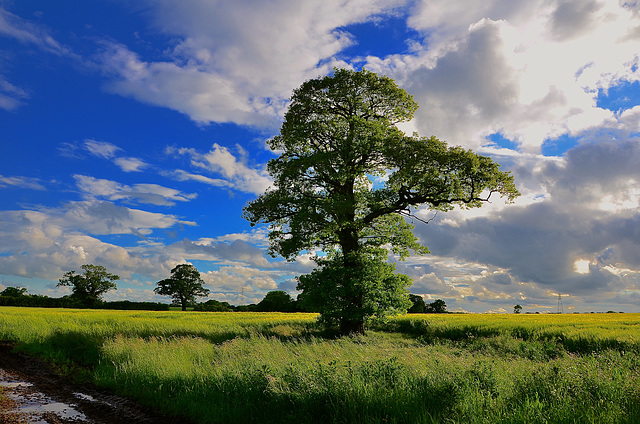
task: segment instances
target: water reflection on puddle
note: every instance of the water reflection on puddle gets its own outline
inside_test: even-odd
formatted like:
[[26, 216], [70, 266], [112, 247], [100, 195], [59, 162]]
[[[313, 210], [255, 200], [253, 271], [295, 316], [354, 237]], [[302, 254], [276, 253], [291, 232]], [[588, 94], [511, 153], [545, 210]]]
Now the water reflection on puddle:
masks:
[[[41, 420], [34, 421], [33, 419], [46, 413], [51, 413], [62, 419], [69, 420], [74, 420], [77, 422], [88, 422], [87, 417], [81, 412], [75, 409], [75, 405], [55, 401], [41, 392], [36, 391], [31, 383], [10, 379], [6, 374], [0, 373], [0, 387], [4, 387], [11, 390], [5, 391], [5, 395], [17, 403], [15, 410], [10, 412], [29, 414], [33, 418], [29, 422], [35, 424], [47, 424], [47, 421]], [[88, 396], [80, 393], [76, 393], [76, 397], [83, 398]]]

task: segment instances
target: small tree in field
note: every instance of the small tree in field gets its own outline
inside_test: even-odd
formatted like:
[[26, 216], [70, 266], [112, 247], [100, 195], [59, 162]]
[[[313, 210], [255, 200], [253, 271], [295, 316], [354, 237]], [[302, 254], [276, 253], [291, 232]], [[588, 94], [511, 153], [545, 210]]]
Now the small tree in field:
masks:
[[296, 309], [296, 304], [292, 297], [285, 291], [281, 290], [274, 290], [276, 291], [271, 291], [266, 294], [262, 301], [257, 304], [256, 310], [260, 312], [294, 312]]
[[518, 304], [514, 306], [514, 313], [517, 314], [521, 313], [522, 309], [523, 309], [521, 305]]
[[183, 264], [175, 266], [171, 271], [171, 278], [165, 279], [158, 282], [157, 287], [153, 290], [158, 294], [171, 296], [175, 302], [181, 306], [182, 311], [186, 311], [188, 305], [194, 302], [197, 297], [203, 297], [208, 295], [209, 290], [203, 287], [204, 282], [201, 278], [197, 269], [192, 264]]
[[404, 260], [412, 251], [421, 254], [428, 253], [427, 247], [420, 244], [412, 232], [413, 226], [405, 218], [414, 216], [412, 212], [421, 205], [435, 211], [449, 211], [456, 205], [467, 208], [480, 207], [496, 192], [511, 201], [518, 195], [512, 176], [489, 158], [458, 147], [451, 147], [434, 137], [406, 136], [395, 124], [410, 120], [418, 106], [412, 97], [390, 79], [365, 70], [358, 72], [337, 68], [333, 75], [308, 81], [295, 90], [279, 134], [269, 141], [271, 149], [282, 152], [278, 158], [269, 161], [268, 170], [274, 181], [273, 188], [245, 206], [244, 217], [252, 224], [269, 223], [270, 253], [293, 261], [300, 252], [320, 250], [326, 254], [315, 259], [318, 266], [311, 274], [300, 276], [298, 286], [307, 307], [320, 310], [322, 320], [329, 324], [338, 324], [342, 334], [357, 333], [364, 334], [364, 322], [368, 317], [404, 312], [411, 306], [407, 290], [411, 283], [410, 277], [394, 274], [395, 266], [387, 262], [390, 250]]
[[0, 296], [13, 297], [21, 297], [27, 294], [27, 289], [23, 287], [10, 286], [5, 288], [1, 293], [0, 291]]
[[426, 305], [425, 311], [428, 313], [445, 313], [446, 311], [446, 303], [442, 299], [438, 299]]
[[72, 293], [71, 298], [76, 299], [82, 306], [95, 306], [101, 299], [104, 294], [110, 290], [117, 289], [117, 284], [113, 281], [120, 280], [118, 275], [108, 273], [105, 267], [88, 264], [82, 265], [83, 274], [77, 274], [73, 271], [66, 272], [59, 281], [56, 287], [67, 286], [71, 287]]
[[412, 306], [408, 309], [407, 313], [424, 313], [426, 310], [426, 304], [423, 297], [418, 295], [410, 294], [409, 295], [410, 301], [412, 302]]

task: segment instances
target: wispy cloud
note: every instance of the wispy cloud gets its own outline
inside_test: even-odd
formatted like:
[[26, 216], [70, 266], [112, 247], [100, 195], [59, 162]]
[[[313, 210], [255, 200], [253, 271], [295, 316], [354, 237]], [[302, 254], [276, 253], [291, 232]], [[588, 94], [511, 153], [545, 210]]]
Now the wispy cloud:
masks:
[[34, 45], [47, 52], [62, 56], [69, 56], [76, 57], [69, 48], [65, 47], [51, 36], [46, 28], [32, 23], [24, 19], [9, 12], [0, 6], [0, 35], [12, 38], [24, 43]]
[[100, 157], [106, 159], [113, 159], [116, 155], [117, 152], [123, 150], [117, 146], [112, 143], [88, 139], [84, 141], [84, 148], [90, 153], [95, 156]]
[[149, 165], [139, 158], [127, 157], [119, 157], [114, 159], [114, 163], [120, 167], [124, 172], [140, 172]]
[[38, 190], [45, 190], [45, 187], [41, 183], [39, 179], [27, 177], [9, 177], [0, 175], [0, 187], [14, 187], [27, 189]]
[[[5, 37], [16, 40], [24, 45], [34, 46], [39, 49], [47, 53], [70, 58], [76, 61], [80, 61], [79, 56], [72, 52], [72, 50], [60, 43], [52, 37], [47, 29], [31, 22], [11, 13], [0, 5], [0, 37]], [[15, 111], [26, 102], [30, 95], [27, 89], [19, 87], [7, 80], [5, 76], [0, 73], [0, 108], [9, 111]]]
[[125, 157], [119, 155], [124, 149], [110, 142], [86, 139], [80, 145], [77, 143], [62, 143], [58, 149], [61, 155], [74, 158], [82, 159], [88, 153], [92, 156], [112, 161], [117, 166], [124, 172], [140, 172], [149, 167], [149, 164], [140, 158], [132, 157]]
[[176, 201], [185, 202], [195, 199], [198, 195], [195, 193], [183, 193], [178, 190], [154, 184], [136, 184], [131, 186], [118, 183], [112, 180], [100, 179], [83, 175], [74, 175], [78, 188], [82, 191], [84, 196], [90, 198], [101, 198], [114, 201], [120, 200], [137, 203], [142, 203], [165, 206], [170, 206], [174, 205]]
[[5, 80], [0, 73], [0, 108], [10, 112], [14, 111], [24, 104], [25, 100], [29, 98], [29, 94], [25, 90], [18, 87]]

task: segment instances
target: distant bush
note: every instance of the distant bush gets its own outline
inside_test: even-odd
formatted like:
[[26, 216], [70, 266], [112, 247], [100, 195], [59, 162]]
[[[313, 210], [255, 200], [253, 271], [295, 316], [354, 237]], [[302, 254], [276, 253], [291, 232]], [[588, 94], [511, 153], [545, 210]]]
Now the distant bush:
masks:
[[[65, 296], [58, 298], [54, 298], [42, 295], [23, 295], [17, 296], [12, 296], [0, 295], [0, 306], [38, 307], [51, 308], [76, 308], [80, 309], [87, 308], [82, 303], [70, 296]], [[102, 302], [98, 302], [93, 305], [92, 309], [129, 310], [138, 310], [169, 311], [169, 304], [150, 302], [134, 302], [126, 301]]]
[[52, 298], [47, 296], [39, 295], [6, 296], [1, 295], [0, 298], [0, 306], [10, 306], [33, 307], [58, 308], [68, 308], [79, 307], [78, 303], [66, 296], [61, 298]]
[[193, 309], [195, 311], [218, 312], [230, 312], [234, 311], [234, 307], [227, 302], [222, 302], [212, 299], [208, 300], [208, 301], [195, 305]]
[[140, 310], [163, 311], [169, 311], [170, 305], [165, 303], [147, 302], [134, 302], [126, 300], [124, 301], [103, 302], [101, 306], [100, 304], [99, 309], [122, 310]]

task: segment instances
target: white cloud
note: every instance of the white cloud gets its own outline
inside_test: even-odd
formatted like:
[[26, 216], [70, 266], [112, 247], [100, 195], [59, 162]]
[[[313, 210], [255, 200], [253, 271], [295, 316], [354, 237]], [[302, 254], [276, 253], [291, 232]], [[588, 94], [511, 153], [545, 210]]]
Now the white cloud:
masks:
[[40, 213], [47, 217], [48, 221], [55, 226], [73, 231], [98, 235], [132, 234], [142, 236], [150, 234], [153, 229], [166, 229], [178, 224], [189, 225], [196, 225], [192, 222], [180, 220], [177, 216], [151, 212], [119, 206], [107, 201], [87, 200], [70, 202], [59, 208], [42, 208]]
[[[0, 37], [7, 37], [18, 41], [24, 46], [35, 46], [41, 50], [54, 55], [68, 58], [78, 61], [79, 57], [52, 37], [47, 29], [13, 14], [0, 5]], [[9, 82], [0, 72], [0, 108], [9, 111], [14, 111], [24, 104], [26, 100], [30, 97], [30, 93], [25, 89], [17, 86]]]
[[25, 90], [18, 87], [5, 80], [0, 73], [0, 108], [10, 112], [15, 110], [24, 104], [24, 100], [29, 99], [29, 94]]
[[334, 56], [353, 42], [350, 35], [338, 29], [343, 26], [372, 19], [377, 15], [389, 12], [406, 1], [392, 0], [357, 0], [348, 2], [338, 1], [310, 0], [293, 4], [287, 0], [278, 0], [266, 3], [243, 0], [230, 3], [193, 0], [186, 2], [160, 1], [148, 2], [147, 15], [151, 17], [154, 30], [172, 37], [176, 41], [165, 62], [145, 60], [122, 44], [105, 41], [105, 48], [99, 59], [103, 67], [113, 78], [108, 88], [114, 92], [152, 104], [171, 108], [186, 114], [198, 122], [228, 122], [264, 126], [276, 126], [292, 90], [305, 80], [328, 73], [334, 64], [341, 63]]
[[15, 15], [0, 6], [0, 34], [17, 40], [25, 44], [30, 44], [35, 45], [41, 49], [57, 55], [75, 57], [68, 48], [62, 45], [51, 36], [45, 28], [34, 24]]
[[100, 141], [90, 139], [84, 140], [84, 148], [90, 153], [95, 156], [100, 157], [106, 159], [113, 159], [116, 155], [117, 152], [123, 150], [117, 146], [112, 143]]
[[82, 191], [84, 196], [88, 198], [102, 198], [114, 201], [120, 200], [158, 205], [169, 206], [175, 205], [175, 201], [186, 202], [197, 198], [197, 193], [183, 193], [178, 190], [161, 186], [156, 184], [136, 184], [132, 186], [124, 185], [111, 180], [101, 179], [83, 175], [74, 175], [78, 188]]
[[166, 153], [171, 154], [175, 153], [189, 157], [193, 167], [221, 177], [216, 179], [180, 170], [174, 171], [173, 175], [180, 181], [190, 180], [199, 181], [211, 185], [232, 188], [243, 192], [261, 194], [271, 185], [271, 180], [265, 168], [257, 169], [250, 167], [247, 163], [246, 154], [240, 145], [236, 145], [236, 149], [239, 153], [239, 159], [226, 147], [214, 143], [211, 150], [206, 153], [202, 153], [192, 148], [168, 149]]
[[131, 157], [124, 158], [123, 156], [118, 158], [114, 159], [114, 163], [120, 167], [124, 172], [140, 172], [144, 168], [148, 166], [145, 162], [140, 159]]
[[25, 189], [40, 190], [45, 190], [45, 187], [41, 183], [39, 179], [27, 177], [9, 177], [0, 175], [0, 188], [12, 187], [16, 187]]
[[[469, 216], [461, 220], [455, 215], [448, 221], [442, 215], [429, 225], [417, 225], [416, 232], [438, 257], [455, 258], [457, 263], [464, 263], [461, 276], [475, 297], [480, 286], [498, 294], [503, 291], [513, 296], [521, 291], [520, 283], [533, 284], [537, 287], [588, 298], [595, 293], [613, 299], [620, 293], [637, 284], [637, 276], [640, 271], [639, 239], [637, 235], [640, 219], [637, 207], [631, 208], [625, 207], [637, 201], [634, 181], [637, 176], [637, 164], [640, 156], [640, 143], [636, 140], [618, 141], [605, 141], [586, 134], [584, 144], [569, 151], [563, 160], [543, 161], [533, 174], [528, 166], [515, 170], [516, 178], [531, 182], [536, 179], [547, 194], [545, 198], [534, 203], [502, 208], [487, 215]], [[469, 262], [483, 264], [491, 274], [498, 270], [507, 284], [498, 290], [495, 285], [501, 283], [492, 277], [491, 285], [485, 275], [482, 280], [473, 280], [472, 275], [482, 275], [469, 266]], [[443, 264], [435, 263], [429, 273], [443, 273], [451, 284], [458, 278]], [[602, 209], [602, 201], [611, 202], [611, 196], [617, 199], [613, 208]], [[541, 294], [527, 293], [527, 297], [541, 302]]]
[[640, 39], [628, 36], [629, 29], [637, 26], [630, 11], [616, 2], [574, 1], [555, 2], [490, 0], [485, 2], [437, 0], [419, 3], [408, 21], [411, 26], [425, 35], [423, 50], [410, 55], [398, 55], [383, 59], [372, 58], [368, 68], [392, 75], [414, 96], [421, 106], [416, 113], [414, 127], [425, 136], [433, 134], [454, 144], [478, 148], [490, 133], [502, 132], [507, 138], [518, 141], [526, 151], [538, 152], [544, 140], [566, 134], [573, 135], [602, 124], [613, 117], [612, 112], [596, 108], [595, 99], [599, 89], [605, 89], [622, 81], [638, 80], [636, 65]]

